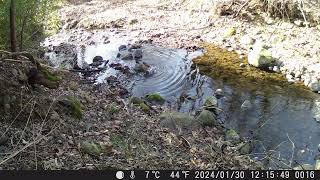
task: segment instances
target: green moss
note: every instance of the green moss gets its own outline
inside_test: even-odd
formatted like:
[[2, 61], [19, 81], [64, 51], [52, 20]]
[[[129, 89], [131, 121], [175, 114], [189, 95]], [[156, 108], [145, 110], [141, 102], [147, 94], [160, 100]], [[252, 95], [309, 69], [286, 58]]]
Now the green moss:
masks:
[[81, 107], [81, 103], [74, 97], [68, 97], [69, 103], [70, 101], [71, 109], [71, 114], [74, 118], [81, 119], [83, 118], [83, 113]]
[[42, 67], [40, 70], [40, 73], [44, 75], [45, 78], [51, 81], [60, 81], [61, 78], [58, 76], [52, 73], [46, 69]]
[[[275, 86], [283, 88], [281, 89], [286, 91], [293, 96], [299, 96], [304, 95], [307, 97], [312, 95], [302, 83], [289, 83], [285, 77], [284, 78], [282, 74], [265, 71], [259, 69], [249, 65], [246, 57], [241, 60], [236, 52], [228, 52], [227, 50], [219, 48], [212, 44], [206, 43], [201, 45], [206, 49], [206, 53], [204, 55], [193, 60], [195, 64], [199, 67], [201, 73], [211, 77], [216, 80], [221, 80], [225, 84], [230, 85], [236, 87], [237, 90], [242, 91], [243, 89], [253, 91], [262, 91], [268, 94], [272, 94], [275, 90]], [[240, 67], [240, 63], [243, 63], [245, 66]]]
[[151, 102], [155, 102], [164, 103], [165, 101], [165, 99], [158, 93], [152, 93], [154, 94], [146, 95], [146, 99]]

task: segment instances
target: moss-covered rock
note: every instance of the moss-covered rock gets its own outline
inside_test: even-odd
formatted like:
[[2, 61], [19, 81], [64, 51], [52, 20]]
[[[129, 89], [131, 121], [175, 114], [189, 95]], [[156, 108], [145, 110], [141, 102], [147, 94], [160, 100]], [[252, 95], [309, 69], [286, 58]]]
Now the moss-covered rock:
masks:
[[226, 141], [229, 141], [233, 143], [239, 143], [240, 141], [240, 137], [238, 133], [234, 130], [232, 129], [230, 129], [226, 131], [226, 138], [225, 136]]
[[206, 98], [204, 102], [204, 106], [207, 107], [217, 107], [218, 105], [218, 101], [216, 97], [214, 96], [210, 96]]
[[159, 93], [155, 93], [151, 94], [146, 95], [146, 97], [145, 97], [147, 101], [152, 102], [154, 102], [162, 104], [166, 101], [165, 100]]
[[209, 126], [211, 127], [216, 125], [217, 124], [215, 115], [211, 111], [205, 110], [203, 110], [199, 115], [197, 118], [197, 121], [203, 126]]

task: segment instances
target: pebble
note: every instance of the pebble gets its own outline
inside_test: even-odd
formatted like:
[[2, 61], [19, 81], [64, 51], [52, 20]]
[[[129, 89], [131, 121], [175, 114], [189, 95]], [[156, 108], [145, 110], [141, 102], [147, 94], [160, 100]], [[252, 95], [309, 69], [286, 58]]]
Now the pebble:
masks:
[[245, 67], [245, 64], [244, 63], [240, 63], [240, 67]]

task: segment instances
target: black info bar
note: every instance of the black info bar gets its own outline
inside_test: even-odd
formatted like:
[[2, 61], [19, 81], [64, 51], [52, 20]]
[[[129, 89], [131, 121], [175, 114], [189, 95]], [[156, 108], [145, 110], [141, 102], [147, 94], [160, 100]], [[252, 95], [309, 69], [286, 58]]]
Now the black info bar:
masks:
[[246, 180], [257, 179], [311, 179], [320, 180], [320, 171], [310, 170], [102, 170], [98, 171], [90, 170], [91, 171], [83, 170], [72, 170], [68, 171], [64, 170], [57, 171], [0, 171], [0, 179], [6, 180], [13, 179], [29, 179], [29, 178], [33, 180], [37, 179], [46, 180], [52, 179], [59, 180], [65, 179], [90, 180], [131, 180], [135, 179], [140, 180], [159, 180], [157, 179], [165, 180], [176, 179], [182, 180], [205, 179], [244, 179]]

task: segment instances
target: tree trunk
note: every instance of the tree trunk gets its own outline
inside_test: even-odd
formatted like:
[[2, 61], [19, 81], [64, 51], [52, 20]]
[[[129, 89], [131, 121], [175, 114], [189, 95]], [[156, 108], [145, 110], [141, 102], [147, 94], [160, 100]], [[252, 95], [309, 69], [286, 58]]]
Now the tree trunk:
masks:
[[23, 41], [24, 29], [26, 25], [27, 20], [27, 16], [25, 16], [22, 21], [22, 23], [20, 35], [20, 49], [19, 47], [20, 52], [23, 51]]
[[10, 30], [11, 46], [11, 51], [13, 52], [17, 52], [17, 46], [16, 29], [16, 7], [15, 0], [11, 0], [10, 11]]

